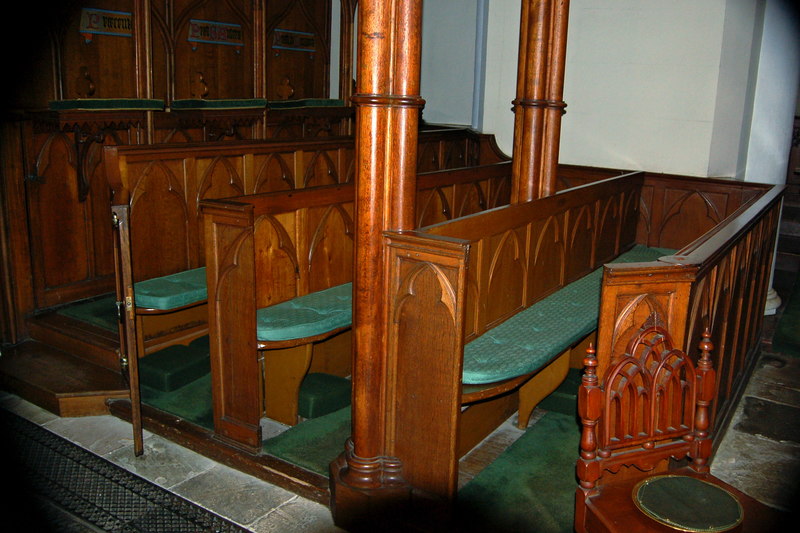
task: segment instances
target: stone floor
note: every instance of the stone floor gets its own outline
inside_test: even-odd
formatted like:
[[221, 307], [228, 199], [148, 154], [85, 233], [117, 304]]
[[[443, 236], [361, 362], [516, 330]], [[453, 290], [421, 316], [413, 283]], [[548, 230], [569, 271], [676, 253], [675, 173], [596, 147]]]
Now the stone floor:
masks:
[[[0, 393], [0, 405], [172, 492], [243, 526], [254, 532], [323, 532], [342, 531], [333, 525], [329, 509], [324, 505], [305, 499], [283, 489], [222, 465], [149, 432], [145, 432], [145, 455], [134, 457], [130, 424], [112, 416], [61, 418], [11, 394]], [[722, 437], [712, 467], [712, 473], [766, 504], [781, 509], [794, 511], [800, 472], [800, 358], [771, 353], [769, 340], [778, 315], [765, 318], [765, 343], [762, 353], [728, 430]], [[470, 479], [486, 461], [500, 453], [522, 433], [514, 427], [512, 418], [462, 462], [461, 485]]]

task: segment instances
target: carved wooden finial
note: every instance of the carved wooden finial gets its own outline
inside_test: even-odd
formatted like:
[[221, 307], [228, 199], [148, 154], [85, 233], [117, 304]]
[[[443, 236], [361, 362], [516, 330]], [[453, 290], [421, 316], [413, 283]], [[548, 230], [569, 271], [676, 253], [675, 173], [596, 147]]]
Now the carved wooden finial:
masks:
[[192, 96], [196, 98], [203, 98], [207, 96], [209, 92], [208, 86], [204, 78], [204, 74], [201, 72], [196, 72], [196, 78], [192, 81], [191, 92]]
[[698, 366], [703, 366], [707, 364], [710, 369], [711, 362], [711, 358], [710, 353], [714, 348], [713, 344], [711, 340], [711, 334], [710, 330], [707, 326], [703, 333], [699, 346], [701, 353], [698, 364]]
[[697, 395], [695, 417], [695, 440], [692, 454], [693, 458], [692, 468], [700, 472], [705, 472], [709, 470], [708, 461], [711, 451], [712, 442], [709, 435], [710, 419], [710, 406], [714, 397], [716, 376], [711, 358], [713, 347], [710, 330], [707, 326], [703, 333], [699, 346], [701, 353], [697, 365]]
[[89, 73], [88, 67], [81, 65], [79, 74], [76, 81], [76, 91], [78, 98], [89, 98], [95, 93], [95, 85]]
[[595, 384], [597, 380], [596, 370], [597, 364], [596, 351], [592, 342], [589, 344], [586, 350], [586, 355], [583, 360], [584, 370], [583, 381], [592, 380]]
[[289, 77], [284, 77], [279, 84], [276, 92], [279, 99], [284, 100], [288, 100], [294, 93], [294, 89], [290, 82]]

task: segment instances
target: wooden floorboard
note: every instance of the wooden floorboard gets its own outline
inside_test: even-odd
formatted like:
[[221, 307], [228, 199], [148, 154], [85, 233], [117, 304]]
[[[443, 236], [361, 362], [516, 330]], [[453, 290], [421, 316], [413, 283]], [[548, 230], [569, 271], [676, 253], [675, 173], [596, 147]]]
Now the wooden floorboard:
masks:
[[16, 346], [4, 348], [0, 362], [0, 386], [60, 416], [87, 416], [107, 413], [106, 401], [110, 398], [128, 397], [127, 385], [120, 373], [92, 364], [81, 358], [37, 341], [27, 341]]

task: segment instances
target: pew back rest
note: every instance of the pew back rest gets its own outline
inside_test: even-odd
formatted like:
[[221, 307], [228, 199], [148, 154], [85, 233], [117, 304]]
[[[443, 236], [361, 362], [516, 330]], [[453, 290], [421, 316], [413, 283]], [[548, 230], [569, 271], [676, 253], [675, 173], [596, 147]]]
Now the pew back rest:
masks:
[[[352, 182], [355, 174], [353, 136], [305, 140], [237, 141], [104, 147], [103, 157], [109, 184], [113, 190], [115, 204], [129, 203], [134, 279], [138, 281], [200, 267], [204, 264], [202, 245], [204, 239], [199, 207], [201, 200], [223, 198]], [[420, 132], [420, 172], [507, 161], [506, 157], [497, 149], [492, 136], [482, 135], [465, 128], [443, 128]], [[458, 203], [438, 193], [422, 199], [429, 208], [420, 213], [421, 223], [428, 224], [507, 202], [509, 185], [487, 187]]]
[[199, 205], [202, 200], [341, 183], [348, 181], [353, 176], [353, 146], [351, 137], [319, 141], [208, 143], [186, 145], [145, 145], [104, 148], [104, 156], [116, 204], [126, 203], [130, 205], [133, 268], [136, 281], [204, 266], [202, 250], [203, 236]]
[[465, 342], [469, 342], [515, 314], [594, 270], [635, 245], [635, 234], [642, 180], [642, 173], [633, 173], [565, 191], [533, 202], [506, 206], [421, 229], [419, 233], [469, 241], [470, 250], [466, 275]]
[[[236, 225], [252, 232], [253, 260], [256, 306], [260, 308], [352, 281], [354, 242], [354, 212], [355, 190], [352, 184], [243, 196], [202, 202], [201, 210], [209, 216], [208, 224], [230, 224], [233, 216], [237, 219]], [[435, 220], [474, 213], [507, 202], [510, 194], [510, 161], [496, 164], [420, 174], [417, 182], [418, 198], [426, 200], [418, 207], [418, 220]], [[208, 242], [209, 249], [222, 246], [220, 239], [213, 239]], [[229, 246], [239, 241], [228, 236], [224, 237]]]

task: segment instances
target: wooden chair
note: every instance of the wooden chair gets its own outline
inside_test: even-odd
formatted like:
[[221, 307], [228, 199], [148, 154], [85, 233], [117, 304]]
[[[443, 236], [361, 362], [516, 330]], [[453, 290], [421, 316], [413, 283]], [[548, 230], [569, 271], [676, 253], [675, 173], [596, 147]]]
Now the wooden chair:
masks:
[[[701, 354], [696, 365], [683, 351], [675, 348], [667, 330], [651, 317], [650, 324], [646, 324], [630, 342], [624, 356], [610, 363], [601, 381], [595, 372], [599, 362], [591, 345], [584, 360], [585, 371], [579, 391], [578, 412], [583, 426], [577, 470], [579, 485], [576, 495], [575, 529], [579, 532], [726, 531], [773, 531], [779, 514], [711, 475], [708, 462], [713, 447], [709, 431], [709, 406], [715, 393], [715, 372], [712, 366], [710, 333], [707, 329], [699, 346]], [[688, 466], [676, 467], [674, 462], [688, 459]]]

